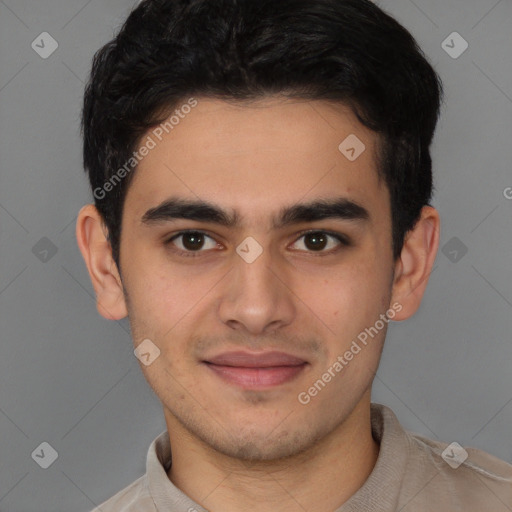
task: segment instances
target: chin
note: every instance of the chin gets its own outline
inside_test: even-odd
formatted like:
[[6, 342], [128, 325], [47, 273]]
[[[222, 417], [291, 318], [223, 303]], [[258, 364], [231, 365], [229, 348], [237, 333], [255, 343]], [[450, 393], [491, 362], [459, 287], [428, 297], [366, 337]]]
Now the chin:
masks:
[[209, 444], [217, 451], [235, 459], [251, 462], [267, 462], [280, 460], [299, 455], [313, 446], [322, 437], [321, 433], [301, 431], [293, 432], [288, 429], [279, 430], [279, 424], [271, 430], [267, 424], [256, 430], [253, 425], [247, 429], [236, 429], [228, 439], [218, 440], [210, 439]]

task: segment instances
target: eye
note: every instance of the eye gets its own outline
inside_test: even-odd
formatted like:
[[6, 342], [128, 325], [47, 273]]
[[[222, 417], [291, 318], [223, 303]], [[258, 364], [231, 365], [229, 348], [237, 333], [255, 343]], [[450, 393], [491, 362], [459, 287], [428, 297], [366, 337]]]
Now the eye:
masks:
[[175, 235], [166, 241], [166, 245], [172, 244], [177, 247], [182, 253], [204, 252], [206, 250], [217, 248], [218, 244], [213, 238], [202, 232], [198, 231], [184, 231]]
[[293, 245], [299, 244], [298, 250], [304, 250], [310, 252], [323, 252], [328, 253], [340, 246], [349, 246], [350, 244], [349, 240], [344, 235], [322, 231], [310, 231], [303, 234]]

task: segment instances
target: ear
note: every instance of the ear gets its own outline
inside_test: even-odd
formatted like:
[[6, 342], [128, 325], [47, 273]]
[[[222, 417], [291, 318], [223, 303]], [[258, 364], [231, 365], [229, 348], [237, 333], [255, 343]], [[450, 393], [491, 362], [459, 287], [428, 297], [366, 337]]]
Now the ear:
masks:
[[402, 305], [402, 309], [396, 314], [393, 320], [398, 321], [404, 320], [412, 316], [419, 307], [428, 282], [437, 253], [439, 244], [440, 228], [440, 218], [436, 209], [426, 205], [421, 212], [421, 216], [412, 230], [407, 233], [401, 253], [395, 265], [395, 275], [393, 283], [391, 304], [396, 302]]
[[84, 259], [95, 291], [98, 311], [104, 318], [112, 320], [119, 320], [127, 316], [127, 312], [121, 279], [117, 267], [113, 258], [110, 243], [107, 238], [107, 229], [99, 212], [92, 203], [83, 207], [78, 214], [76, 230], [77, 243]]

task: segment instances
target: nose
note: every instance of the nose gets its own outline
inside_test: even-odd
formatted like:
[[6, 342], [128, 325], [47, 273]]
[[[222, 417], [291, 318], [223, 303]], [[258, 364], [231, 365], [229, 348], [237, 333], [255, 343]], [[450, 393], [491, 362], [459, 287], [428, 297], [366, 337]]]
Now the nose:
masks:
[[290, 286], [290, 280], [283, 267], [278, 265], [277, 258], [273, 259], [269, 250], [263, 250], [263, 252], [256, 260], [249, 263], [241, 257], [234, 255], [234, 267], [228, 278], [229, 280], [220, 303], [218, 313], [222, 322], [234, 329], [242, 331], [247, 334], [258, 335], [275, 331], [292, 323], [296, 313], [296, 307], [293, 293]]

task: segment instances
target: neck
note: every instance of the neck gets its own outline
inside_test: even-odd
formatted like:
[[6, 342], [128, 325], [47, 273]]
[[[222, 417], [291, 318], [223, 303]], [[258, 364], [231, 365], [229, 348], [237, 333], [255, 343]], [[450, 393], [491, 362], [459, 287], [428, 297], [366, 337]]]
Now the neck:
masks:
[[340, 426], [305, 452], [280, 460], [252, 462], [234, 459], [211, 449], [183, 430], [183, 426], [166, 415], [170, 437], [173, 463], [168, 473], [170, 480], [189, 497], [212, 512], [233, 512], [247, 509], [262, 512], [289, 512], [303, 509], [309, 512], [323, 512], [336, 509], [348, 500], [364, 483], [373, 469], [379, 453], [379, 444], [372, 438], [370, 416], [370, 391], [368, 390], [352, 412]]

